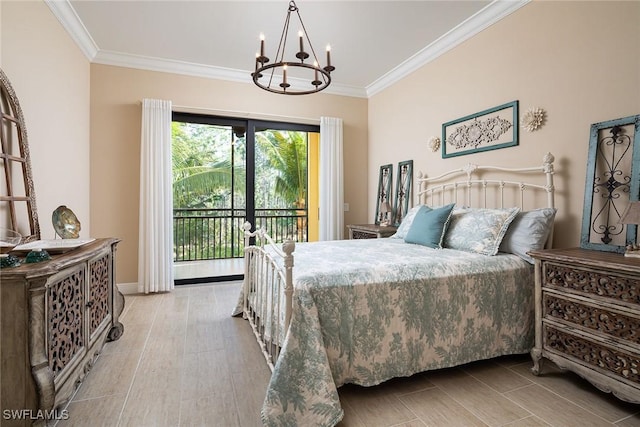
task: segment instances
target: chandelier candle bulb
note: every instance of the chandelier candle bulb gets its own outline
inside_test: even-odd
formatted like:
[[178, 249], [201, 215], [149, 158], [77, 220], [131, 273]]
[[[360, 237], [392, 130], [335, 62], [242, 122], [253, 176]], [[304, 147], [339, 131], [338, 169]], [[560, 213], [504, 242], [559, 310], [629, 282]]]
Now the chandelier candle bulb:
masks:
[[331, 67], [331, 62], [330, 58], [331, 46], [329, 45], [327, 45], [326, 49], [327, 63], [327, 67]]
[[264, 57], [264, 44], [265, 38], [264, 34], [261, 33], [260, 36], [260, 56], [263, 57]]
[[280, 87], [282, 87], [285, 92], [288, 87], [290, 87], [290, 84], [287, 83], [287, 66], [286, 63], [283, 67], [283, 80], [281, 84], [280, 83]]
[[303, 41], [303, 32], [301, 30], [298, 32], [299, 38], [299, 44], [300, 52], [304, 52]]

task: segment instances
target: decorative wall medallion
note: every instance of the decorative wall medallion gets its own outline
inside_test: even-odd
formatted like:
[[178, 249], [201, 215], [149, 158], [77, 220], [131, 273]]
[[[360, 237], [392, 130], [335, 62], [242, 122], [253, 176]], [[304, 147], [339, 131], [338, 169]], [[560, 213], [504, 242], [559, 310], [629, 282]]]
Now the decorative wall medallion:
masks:
[[472, 148], [476, 148], [483, 144], [488, 144], [498, 140], [500, 136], [507, 132], [513, 125], [508, 121], [499, 117], [495, 117], [484, 120], [479, 120], [475, 117], [471, 123], [456, 127], [454, 132], [448, 138], [446, 142], [457, 149]]
[[546, 118], [546, 114], [544, 110], [538, 107], [534, 107], [529, 109], [521, 118], [522, 126], [527, 132], [532, 132], [542, 127]]
[[441, 141], [439, 137], [431, 137], [429, 141], [428, 142], [428, 146], [432, 152], [437, 152], [440, 147]]
[[442, 131], [442, 157], [444, 158], [518, 145], [518, 101], [514, 101], [481, 112], [463, 117], [443, 124]]

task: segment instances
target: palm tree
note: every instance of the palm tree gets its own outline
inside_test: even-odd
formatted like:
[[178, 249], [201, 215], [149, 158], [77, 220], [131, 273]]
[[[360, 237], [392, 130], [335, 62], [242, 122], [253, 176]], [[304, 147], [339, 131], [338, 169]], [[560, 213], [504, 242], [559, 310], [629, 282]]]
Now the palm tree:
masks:
[[306, 207], [307, 189], [307, 143], [306, 132], [283, 131], [269, 131], [260, 133], [256, 140], [267, 160], [275, 172], [275, 179], [273, 189], [275, 195], [286, 207], [302, 208]]
[[174, 207], [179, 208], [204, 207], [224, 207], [229, 196], [232, 182], [232, 173], [236, 174], [235, 179], [244, 182], [244, 168], [233, 168], [228, 150], [231, 146], [230, 141], [219, 141], [229, 137], [228, 129], [201, 125], [192, 126], [190, 123], [172, 122], [172, 150]]
[[[235, 190], [244, 192], [244, 161], [241, 167], [233, 167], [231, 160], [231, 149], [241, 149], [242, 140], [233, 141], [228, 128], [180, 122], [172, 122], [173, 199], [175, 209], [195, 208], [210, 209], [232, 208], [232, 184], [239, 183]], [[210, 212], [200, 211], [204, 218], [195, 220], [188, 218], [198, 213], [191, 211], [181, 211], [180, 225], [174, 232], [175, 247], [187, 248], [187, 253], [183, 259], [207, 259], [224, 257], [233, 246], [231, 237], [234, 233], [235, 222], [227, 220], [229, 214], [222, 214], [219, 219], [212, 218]], [[219, 241], [221, 244], [199, 245], [203, 241]], [[238, 255], [239, 248], [234, 248], [234, 255]], [[211, 220], [214, 225], [210, 228]]]
[[256, 138], [257, 148], [266, 160], [274, 174], [272, 189], [274, 195], [280, 206], [296, 209], [296, 226], [295, 235], [306, 241], [306, 217], [307, 189], [307, 132], [283, 131], [266, 131], [258, 134]]

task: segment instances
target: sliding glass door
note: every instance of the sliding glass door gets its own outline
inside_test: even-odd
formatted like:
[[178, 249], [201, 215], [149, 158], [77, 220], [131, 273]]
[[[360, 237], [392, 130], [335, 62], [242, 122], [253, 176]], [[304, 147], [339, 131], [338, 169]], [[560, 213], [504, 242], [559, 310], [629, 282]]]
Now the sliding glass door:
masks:
[[304, 130], [294, 130], [290, 127], [258, 123], [254, 129], [255, 142], [254, 201], [254, 222], [256, 226], [265, 228], [276, 241], [291, 239], [302, 242], [317, 239], [317, 147], [318, 133]]
[[[241, 226], [247, 221], [255, 227], [264, 227], [277, 242], [290, 238], [299, 241], [317, 240], [317, 170], [319, 126], [298, 125], [286, 123], [243, 120], [179, 113], [174, 113], [172, 152], [173, 156], [174, 198], [174, 260], [176, 264], [176, 283], [190, 283], [218, 279], [236, 278], [242, 272], [239, 267], [230, 273], [223, 264], [232, 265], [243, 256], [244, 243]], [[197, 261], [220, 260], [206, 265]]]

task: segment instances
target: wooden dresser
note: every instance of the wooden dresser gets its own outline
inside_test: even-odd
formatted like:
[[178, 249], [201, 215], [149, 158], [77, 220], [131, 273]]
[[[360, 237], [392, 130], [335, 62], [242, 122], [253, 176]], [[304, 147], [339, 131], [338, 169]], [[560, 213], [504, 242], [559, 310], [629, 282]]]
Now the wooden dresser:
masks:
[[398, 227], [392, 226], [383, 226], [375, 224], [361, 224], [357, 225], [347, 225], [349, 232], [349, 239], [360, 239], [383, 238], [388, 237], [396, 233]]
[[1, 421], [1, 426], [28, 425], [51, 425], [67, 416], [64, 409], [76, 389], [88, 373], [106, 341], [119, 339], [124, 330], [119, 318], [124, 306], [124, 298], [115, 285], [115, 250], [119, 239], [99, 239], [63, 254], [52, 256], [52, 260], [0, 270], [1, 312]]
[[603, 391], [612, 393], [622, 400], [640, 404], [640, 258], [626, 258], [620, 254], [578, 249], [552, 249], [530, 252], [536, 263], [535, 279], [536, 307], [536, 333], [535, 346], [531, 352], [534, 364], [532, 371], [537, 375], [541, 373], [543, 357], [551, 360], [561, 368], [573, 371], [586, 379]]

